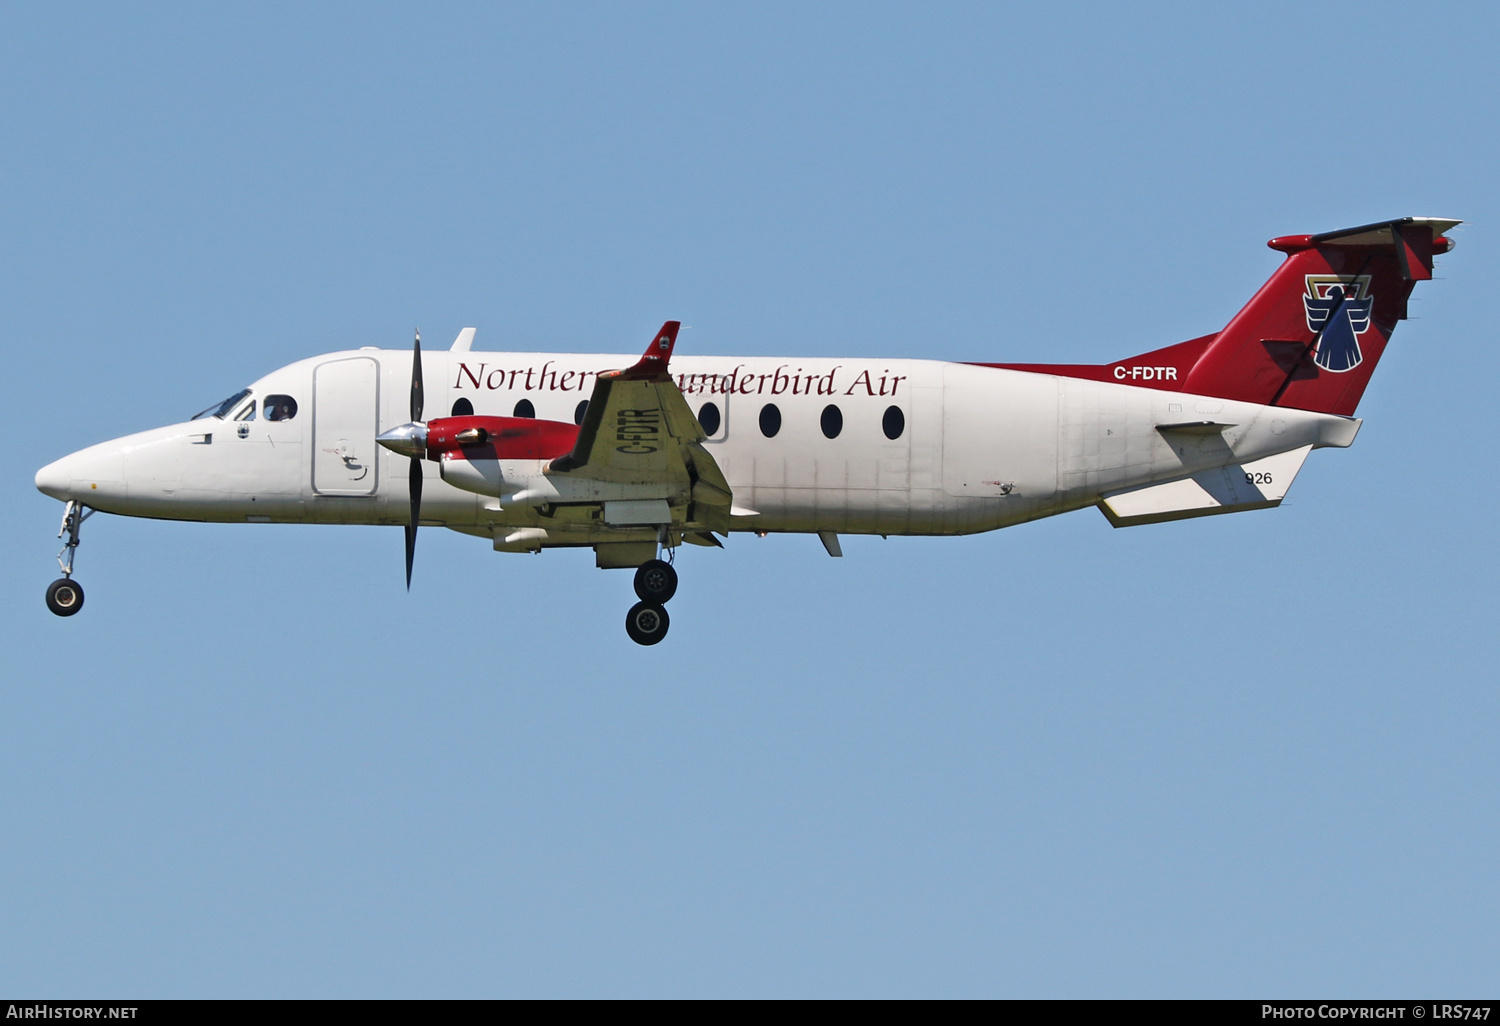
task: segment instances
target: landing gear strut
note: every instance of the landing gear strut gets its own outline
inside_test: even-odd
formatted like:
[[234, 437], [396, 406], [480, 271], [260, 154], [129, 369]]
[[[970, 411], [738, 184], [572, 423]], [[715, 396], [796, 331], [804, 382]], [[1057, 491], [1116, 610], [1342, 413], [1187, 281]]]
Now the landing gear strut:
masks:
[[71, 616], [82, 608], [84, 601], [84, 592], [80, 585], [72, 579], [74, 557], [80, 541], [81, 523], [96, 511], [75, 501], [69, 501], [66, 506], [58, 538], [66, 537], [65, 543], [57, 558], [63, 577], [50, 584], [46, 592], [46, 604], [50, 611], [59, 616]]
[[675, 595], [678, 584], [678, 576], [671, 561], [674, 550], [667, 547], [667, 533], [663, 528], [658, 538], [667, 559], [656, 558], [648, 561], [637, 568], [634, 579], [634, 589], [640, 601], [631, 607], [626, 616], [626, 630], [630, 638], [638, 644], [649, 646], [660, 642], [668, 632], [670, 619], [664, 605]]

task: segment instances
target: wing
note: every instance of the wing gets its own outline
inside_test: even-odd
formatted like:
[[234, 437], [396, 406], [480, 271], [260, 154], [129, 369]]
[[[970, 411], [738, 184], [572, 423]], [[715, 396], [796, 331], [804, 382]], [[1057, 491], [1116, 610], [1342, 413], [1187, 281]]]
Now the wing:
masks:
[[551, 462], [547, 474], [661, 488], [661, 498], [689, 502], [685, 521], [727, 534], [733, 495], [720, 469], [702, 444], [705, 434], [668, 370], [680, 323], [671, 321], [665, 323], [634, 367], [599, 373], [573, 451]]

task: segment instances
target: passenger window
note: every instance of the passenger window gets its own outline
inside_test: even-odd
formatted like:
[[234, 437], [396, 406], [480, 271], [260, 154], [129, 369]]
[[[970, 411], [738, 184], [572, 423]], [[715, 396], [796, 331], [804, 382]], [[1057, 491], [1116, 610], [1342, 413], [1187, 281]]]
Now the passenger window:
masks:
[[761, 410], [759, 418], [759, 426], [764, 436], [768, 438], [776, 437], [781, 427], [782, 418], [778, 407], [774, 404], [766, 404]]
[[513, 413], [513, 417], [520, 418], [534, 419], [536, 415], [534, 407], [531, 401], [527, 399], [521, 399], [515, 406]]
[[256, 403], [253, 399], [250, 403], [233, 418], [236, 421], [252, 421], [256, 419]]
[[265, 397], [263, 407], [265, 418], [269, 421], [285, 421], [293, 419], [296, 415], [298, 408], [295, 399], [288, 395], [280, 394], [273, 394]]
[[716, 404], [712, 402], [705, 402], [698, 412], [698, 420], [706, 436], [712, 436], [717, 433], [721, 425], [721, 414]]
[[574, 416], [575, 424], [581, 425], [588, 410], [589, 402], [586, 399], [577, 405]]
[[884, 414], [882, 424], [884, 433], [889, 440], [898, 440], [904, 431], [905, 421], [904, 414], [900, 408], [894, 405], [887, 408]]
[[474, 416], [474, 409], [471, 400], [466, 397], [461, 397], [452, 404], [451, 416], [457, 417], [462, 416]]
[[843, 426], [843, 419], [840, 409], [835, 405], [830, 404], [823, 409], [820, 420], [821, 428], [827, 438], [834, 439], [840, 434]]

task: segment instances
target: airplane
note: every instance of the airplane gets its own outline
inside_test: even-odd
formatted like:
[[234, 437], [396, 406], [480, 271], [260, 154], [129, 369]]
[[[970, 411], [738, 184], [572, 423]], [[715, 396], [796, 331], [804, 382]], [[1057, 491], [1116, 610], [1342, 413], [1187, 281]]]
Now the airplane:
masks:
[[95, 512], [188, 521], [402, 525], [408, 591], [419, 525], [439, 526], [488, 540], [501, 553], [589, 547], [599, 568], [636, 571], [626, 634], [643, 646], [666, 637], [680, 545], [715, 547], [737, 532], [816, 534], [830, 556], [841, 556], [840, 534], [964, 536], [1094, 506], [1117, 528], [1279, 506], [1312, 449], [1352, 445], [1361, 424], [1354, 411], [1417, 282], [1432, 278], [1434, 256], [1450, 252], [1456, 219], [1408, 217], [1343, 230], [1270, 239], [1285, 260], [1221, 331], [1107, 364], [958, 363], [934, 360], [673, 356], [681, 324], [667, 320], [640, 357], [475, 351], [473, 328], [465, 328], [446, 352], [423, 352], [418, 331], [411, 352], [370, 347], [324, 354], [280, 368], [186, 421], [97, 444], [46, 465], [35, 475], [37, 489], [64, 502], [59, 578], [45, 592], [52, 613], [72, 617], [85, 599], [72, 571], [82, 523]]

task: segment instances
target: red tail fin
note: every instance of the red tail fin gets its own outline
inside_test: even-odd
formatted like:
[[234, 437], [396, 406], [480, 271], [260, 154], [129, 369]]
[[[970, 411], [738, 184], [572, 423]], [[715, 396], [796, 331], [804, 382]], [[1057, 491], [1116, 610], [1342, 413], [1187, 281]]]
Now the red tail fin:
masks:
[[1276, 238], [1268, 245], [1289, 255], [1284, 263], [1221, 332], [1104, 366], [1000, 365], [1014, 369], [1069, 375], [1351, 416], [1398, 321], [1407, 317], [1407, 300], [1416, 281], [1431, 279], [1433, 255], [1448, 252], [1453, 243], [1442, 235], [1460, 221], [1414, 217], [1321, 234]]

